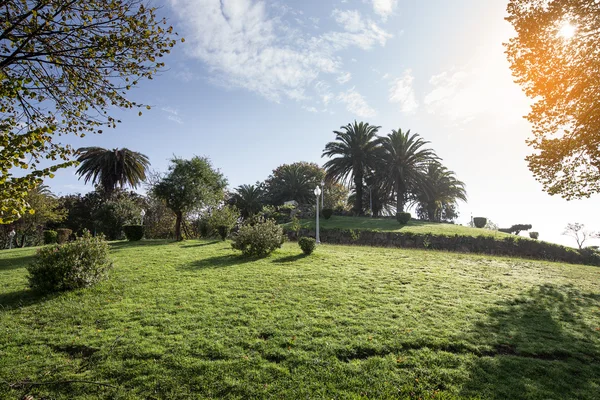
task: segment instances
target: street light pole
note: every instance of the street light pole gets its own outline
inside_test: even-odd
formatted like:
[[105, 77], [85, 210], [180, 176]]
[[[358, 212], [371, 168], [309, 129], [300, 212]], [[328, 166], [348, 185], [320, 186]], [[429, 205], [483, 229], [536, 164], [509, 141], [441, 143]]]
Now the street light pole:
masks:
[[319, 225], [319, 197], [322, 192], [321, 191], [321, 187], [317, 186], [314, 191], [314, 193], [316, 197], [316, 243], [320, 245]]

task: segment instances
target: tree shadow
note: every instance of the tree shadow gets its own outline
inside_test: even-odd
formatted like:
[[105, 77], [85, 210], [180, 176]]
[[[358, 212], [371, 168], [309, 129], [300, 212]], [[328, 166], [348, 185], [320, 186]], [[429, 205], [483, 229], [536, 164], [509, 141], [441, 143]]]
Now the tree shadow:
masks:
[[25, 268], [28, 264], [32, 262], [35, 256], [34, 254], [31, 255], [0, 259], [0, 271], [7, 271], [16, 269]]
[[292, 255], [275, 259], [271, 262], [280, 264], [289, 263], [295, 262], [305, 258], [309, 256], [308, 255], [301, 253], [303, 254]]
[[257, 260], [256, 258], [245, 257], [241, 255], [233, 254], [229, 254], [231, 255], [216, 256], [194, 261], [190, 263], [183, 265], [183, 269], [190, 269], [195, 270], [208, 269], [228, 267], [236, 265], [240, 265], [248, 263]]
[[28, 289], [24, 289], [7, 293], [0, 293], [0, 313], [40, 303], [47, 301], [59, 295], [59, 293], [43, 293]]
[[138, 241], [121, 241], [108, 243], [113, 250], [118, 250], [127, 248], [142, 247], [158, 246], [171, 244], [177, 242], [173, 240], [142, 240]]
[[213, 245], [221, 243], [226, 243], [225, 241], [219, 240], [212, 240], [214, 241], [200, 243], [194, 244], [190, 244], [182, 245], [179, 247], [186, 248], [190, 248], [208, 246]]
[[541, 285], [514, 299], [500, 302], [489, 312], [486, 320], [476, 325], [473, 339], [474, 343], [483, 343], [480, 355], [474, 362], [470, 375], [470, 381], [463, 385], [461, 394], [466, 397], [481, 396], [486, 399], [575, 398], [593, 398], [600, 385], [600, 359], [598, 326], [590, 325], [590, 316], [596, 313], [600, 306], [600, 293], [582, 293], [570, 285]]

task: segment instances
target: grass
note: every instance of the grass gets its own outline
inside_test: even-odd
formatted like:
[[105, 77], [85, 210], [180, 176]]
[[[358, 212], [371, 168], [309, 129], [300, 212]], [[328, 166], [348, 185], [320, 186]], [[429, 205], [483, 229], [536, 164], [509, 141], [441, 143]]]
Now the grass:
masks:
[[[482, 236], [506, 237], [511, 236], [518, 238], [522, 237], [485, 229], [472, 228], [460, 225], [422, 221], [411, 219], [407, 225], [401, 225], [393, 218], [347, 217], [349, 216], [333, 216], [329, 219], [320, 218], [320, 227], [324, 229], [366, 229], [379, 231], [400, 232], [408, 232], [418, 234], [423, 234], [427, 233], [441, 235]], [[309, 220], [301, 220], [301, 226], [305, 228], [314, 229], [316, 222], [313, 219]]]
[[243, 259], [225, 242], [194, 241], [174, 243], [148, 241], [135, 244], [121, 242], [112, 244], [115, 267], [109, 279], [94, 288], [48, 296], [37, 296], [26, 288], [26, 266], [34, 250], [24, 249], [0, 252], [0, 398], [74, 399], [305, 398], [374, 398], [597, 399], [600, 392], [600, 268], [441, 252], [320, 245], [312, 256], [302, 256], [296, 243], [288, 243], [271, 257], [260, 260]]

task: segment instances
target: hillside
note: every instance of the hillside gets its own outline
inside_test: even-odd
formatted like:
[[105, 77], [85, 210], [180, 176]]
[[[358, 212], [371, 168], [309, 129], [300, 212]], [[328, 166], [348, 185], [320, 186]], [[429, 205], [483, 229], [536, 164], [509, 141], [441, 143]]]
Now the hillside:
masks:
[[190, 241], [181, 243], [150, 241], [135, 244], [113, 243], [114, 268], [109, 280], [91, 289], [38, 298], [27, 289], [25, 267], [34, 250], [24, 249], [0, 252], [0, 398], [22, 398], [26, 392], [34, 398], [82, 399], [211, 398], [484, 398], [488, 399], [561, 398], [595, 399], [600, 391], [600, 268], [430, 251], [321, 245], [312, 256], [304, 257], [293, 242], [264, 260], [241, 259], [227, 242]]
[[[429, 222], [412, 219], [407, 225], [401, 225], [393, 218], [380, 218], [337, 216], [333, 216], [329, 219], [320, 218], [320, 227], [326, 229], [365, 229], [381, 231], [398, 232], [409, 232], [419, 234], [424, 234], [426, 233], [444, 235], [481, 236], [507, 237], [511, 235], [501, 232], [484, 229], [479, 229], [453, 224]], [[309, 220], [301, 220], [302, 227], [314, 229], [316, 223], [314, 219]], [[513, 237], [521, 237], [513, 235]]]

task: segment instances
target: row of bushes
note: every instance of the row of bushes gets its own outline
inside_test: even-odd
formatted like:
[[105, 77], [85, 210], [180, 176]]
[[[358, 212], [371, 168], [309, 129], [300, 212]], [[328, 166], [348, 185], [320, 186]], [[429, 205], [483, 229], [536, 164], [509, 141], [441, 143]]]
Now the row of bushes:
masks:
[[[405, 232], [383, 232], [370, 230], [320, 229], [320, 237], [323, 242], [333, 244], [378, 246], [384, 247], [421, 248], [438, 250], [508, 256], [589, 265], [600, 266], [600, 253], [589, 249], [577, 250], [551, 243], [518, 238], [513, 236], [498, 238], [491, 236], [467, 236], [455, 235], [451, 236]], [[315, 232], [304, 228], [297, 231], [287, 230], [287, 235], [291, 241], [303, 236], [314, 236]]]

